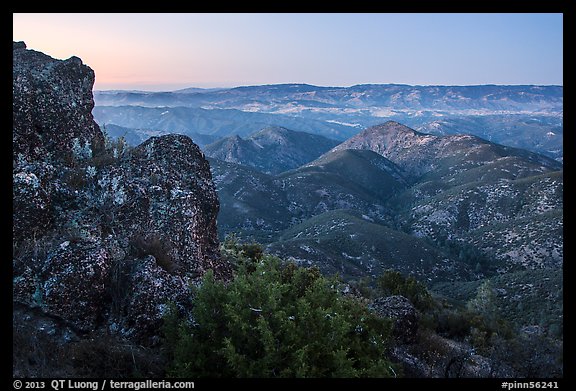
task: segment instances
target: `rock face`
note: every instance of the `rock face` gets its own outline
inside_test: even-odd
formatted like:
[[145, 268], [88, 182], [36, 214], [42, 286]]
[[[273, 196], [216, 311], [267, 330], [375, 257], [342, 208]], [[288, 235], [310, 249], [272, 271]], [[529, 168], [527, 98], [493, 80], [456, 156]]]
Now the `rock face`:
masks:
[[91, 114], [94, 104], [91, 91], [94, 80], [94, 72], [77, 57], [72, 57], [65, 61], [57, 61], [42, 53], [26, 49], [24, 42], [14, 42], [13, 49], [13, 127], [14, 206], [15, 209], [13, 231], [16, 237], [35, 231], [44, 231], [51, 223], [52, 217], [49, 211], [51, 207], [51, 191], [46, 187], [54, 178], [56, 166], [69, 166], [78, 160], [92, 157], [94, 146], [103, 145], [103, 137]]
[[91, 112], [94, 106], [92, 91], [95, 76], [93, 71], [77, 57], [72, 57], [64, 61], [56, 61], [43, 53], [26, 49], [24, 42], [14, 43], [13, 58], [13, 150], [15, 158], [20, 154], [30, 160], [59, 161], [71, 164], [74, 158], [91, 158], [92, 147], [103, 144], [103, 136], [93, 118]]
[[418, 324], [416, 309], [408, 299], [402, 296], [391, 296], [387, 297], [381, 297], [374, 300], [368, 307], [382, 318], [389, 318], [394, 321], [393, 332], [394, 336], [399, 343], [406, 344], [415, 342], [417, 338]]
[[78, 332], [89, 332], [102, 328], [144, 343], [153, 343], [168, 301], [173, 301], [182, 312], [189, 309], [189, 285], [211, 268], [218, 277], [228, 277], [230, 268], [218, 258], [216, 221], [219, 205], [208, 163], [201, 151], [187, 136], [171, 135], [152, 138], [130, 151], [125, 145], [107, 141], [92, 118], [94, 72], [75, 56], [62, 62], [37, 51], [27, 50], [24, 43], [14, 43], [13, 93], [14, 101], [13, 134], [14, 300], [58, 318]]

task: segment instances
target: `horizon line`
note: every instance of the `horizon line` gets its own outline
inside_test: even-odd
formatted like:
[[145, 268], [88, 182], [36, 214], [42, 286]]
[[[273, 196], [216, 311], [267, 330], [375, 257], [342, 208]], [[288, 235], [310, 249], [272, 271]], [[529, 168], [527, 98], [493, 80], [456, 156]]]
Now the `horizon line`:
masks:
[[199, 87], [194, 85], [173, 89], [164, 89], [152, 90], [137, 88], [93, 88], [94, 91], [104, 92], [117, 91], [140, 92], [156, 93], [165, 92], [176, 92], [189, 89], [195, 89], [208, 91], [213, 90], [227, 90], [240, 88], [255, 87], [280, 86], [307, 86], [319, 88], [328, 88], [343, 89], [362, 86], [392, 86], [415, 87], [481, 87], [485, 86], [508, 87], [563, 87], [563, 84], [543, 84], [523, 83], [515, 84], [511, 83], [503, 84], [492, 83], [480, 84], [417, 84], [395, 83], [362, 83], [345, 86], [331, 85], [320, 85], [305, 83], [298, 83], [274, 83], [252, 84], [247, 84], [224, 87]]

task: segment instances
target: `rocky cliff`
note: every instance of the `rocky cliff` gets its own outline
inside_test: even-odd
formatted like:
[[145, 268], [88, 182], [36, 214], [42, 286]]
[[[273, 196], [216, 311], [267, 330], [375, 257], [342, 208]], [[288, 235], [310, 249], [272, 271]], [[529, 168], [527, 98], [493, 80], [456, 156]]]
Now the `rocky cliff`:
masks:
[[28, 50], [23, 42], [15, 42], [13, 52], [13, 283], [14, 301], [57, 318], [78, 334], [101, 330], [144, 343], [153, 343], [168, 301], [172, 301], [184, 312], [190, 305], [189, 286], [210, 268], [222, 279], [229, 275], [228, 265], [219, 259], [216, 221], [219, 205], [208, 163], [199, 148], [187, 136], [173, 135], [152, 138], [133, 149], [104, 137], [92, 116], [94, 72], [76, 56], [61, 62], [37, 51]]

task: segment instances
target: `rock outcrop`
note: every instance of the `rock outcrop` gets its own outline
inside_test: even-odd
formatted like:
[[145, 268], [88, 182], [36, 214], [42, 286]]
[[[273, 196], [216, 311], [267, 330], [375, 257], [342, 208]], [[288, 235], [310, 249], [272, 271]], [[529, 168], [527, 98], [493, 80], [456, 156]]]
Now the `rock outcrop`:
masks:
[[417, 338], [418, 324], [418, 320], [416, 310], [412, 303], [406, 297], [395, 295], [397, 296], [382, 297], [376, 298], [368, 307], [382, 318], [388, 318], [393, 320], [393, 327], [392, 331], [395, 338], [399, 343], [406, 344], [415, 342]]
[[210, 268], [216, 275], [225, 279], [229, 274], [229, 266], [219, 259], [216, 221], [219, 205], [207, 160], [190, 138], [178, 135], [154, 137], [132, 150], [106, 139], [92, 118], [94, 72], [76, 56], [64, 61], [56, 60], [42, 53], [26, 49], [24, 42], [14, 42], [13, 59], [13, 181], [14, 301], [33, 307], [61, 320], [80, 333], [103, 329], [143, 343], [153, 343], [168, 302], [173, 301], [182, 312], [190, 308], [189, 286]]

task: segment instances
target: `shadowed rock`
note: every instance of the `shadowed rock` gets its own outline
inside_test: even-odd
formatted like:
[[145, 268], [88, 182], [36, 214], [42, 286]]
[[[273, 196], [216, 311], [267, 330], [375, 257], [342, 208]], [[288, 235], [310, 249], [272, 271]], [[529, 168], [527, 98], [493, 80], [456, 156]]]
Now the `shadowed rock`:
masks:
[[230, 276], [230, 267], [219, 258], [215, 223], [219, 205], [208, 163], [198, 146], [187, 136], [173, 135], [152, 138], [132, 150], [105, 139], [92, 117], [94, 72], [75, 57], [62, 61], [26, 48], [24, 42], [14, 42], [13, 73], [13, 167], [14, 299], [58, 318], [81, 333], [107, 328], [112, 332], [145, 343], [154, 343], [167, 303], [172, 300], [183, 313], [190, 309], [189, 285], [211, 268], [219, 278]]

